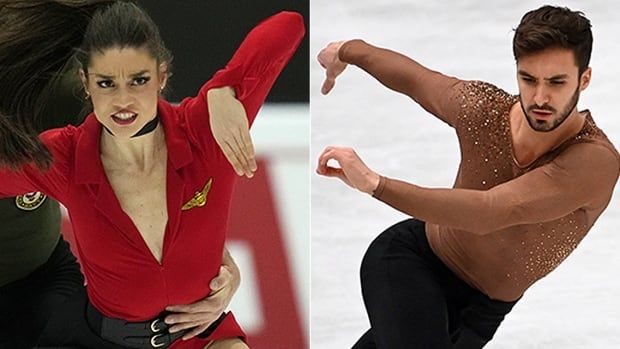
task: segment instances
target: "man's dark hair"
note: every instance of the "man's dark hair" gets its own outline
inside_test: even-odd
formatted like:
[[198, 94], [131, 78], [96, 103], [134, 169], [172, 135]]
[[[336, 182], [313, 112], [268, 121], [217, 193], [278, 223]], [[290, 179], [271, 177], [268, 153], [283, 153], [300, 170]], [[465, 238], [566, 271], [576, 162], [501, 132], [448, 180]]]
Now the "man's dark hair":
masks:
[[593, 39], [590, 22], [581, 11], [572, 11], [565, 7], [556, 7], [547, 5], [529, 12], [524, 15], [515, 31], [513, 42], [513, 50], [514, 56], [517, 61], [522, 57], [551, 48], [565, 48], [573, 51], [580, 75], [588, 68], [591, 55]]

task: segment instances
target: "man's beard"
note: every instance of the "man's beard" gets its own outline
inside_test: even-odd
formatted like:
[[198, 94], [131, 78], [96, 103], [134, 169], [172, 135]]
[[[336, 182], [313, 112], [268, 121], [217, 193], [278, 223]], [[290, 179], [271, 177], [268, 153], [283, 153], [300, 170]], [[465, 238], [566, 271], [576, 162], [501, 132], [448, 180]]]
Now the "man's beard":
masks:
[[[576, 106], [578, 102], [580, 93], [578, 85], [574, 93], [567, 105], [567, 106], [560, 115], [560, 117], [554, 121], [550, 119], [551, 125], [543, 121], [539, 121], [529, 115], [524, 106], [523, 101], [520, 96], [521, 102], [521, 106], [524, 114], [531, 128], [536, 131], [541, 132], [550, 132], [554, 130], [562, 124], [568, 117]], [[528, 107], [529, 110], [537, 109], [548, 110], [554, 113], [557, 111], [547, 104], [545, 104], [541, 106], [533, 105]]]

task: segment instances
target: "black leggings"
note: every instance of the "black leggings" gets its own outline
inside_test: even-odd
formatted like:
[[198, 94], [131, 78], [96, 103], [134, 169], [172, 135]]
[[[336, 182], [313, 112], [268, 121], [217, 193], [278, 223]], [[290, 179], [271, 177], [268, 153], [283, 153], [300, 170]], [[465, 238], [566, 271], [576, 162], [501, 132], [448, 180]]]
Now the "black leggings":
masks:
[[30, 348], [36, 343], [50, 318], [69, 299], [79, 290], [84, 288], [84, 279], [80, 271], [79, 266], [68, 245], [61, 237], [50, 258], [41, 266], [24, 278], [6, 285], [0, 288], [0, 348]]
[[362, 336], [352, 348], [357, 349], [368, 349], [372, 348], [387, 349], [410, 348], [436, 349], [453, 348], [464, 349], [482, 348], [493, 336], [501, 322], [516, 302], [505, 302], [494, 300], [469, 286], [450, 271], [436, 256], [431, 249], [426, 238], [424, 222], [408, 219], [389, 228], [373, 241], [365, 255], [361, 268], [362, 293], [372, 328]]

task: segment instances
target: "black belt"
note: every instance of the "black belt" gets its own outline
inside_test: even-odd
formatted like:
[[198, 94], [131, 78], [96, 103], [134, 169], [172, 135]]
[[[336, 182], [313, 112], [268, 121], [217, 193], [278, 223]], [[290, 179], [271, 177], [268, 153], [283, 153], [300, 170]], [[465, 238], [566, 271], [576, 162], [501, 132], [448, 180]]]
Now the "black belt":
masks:
[[[170, 326], [164, 322], [165, 317], [171, 313], [163, 312], [157, 317], [148, 321], [140, 322], [130, 322], [120, 319], [107, 317], [94, 308], [89, 302], [87, 308], [87, 317], [89, 325], [101, 338], [118, 345], [130, 348], [143, 349], [157, 348], [166, 349], [176, 340], [180, 338], [192, 329], [172, 333], [167, 332]], [[224, 319], [227, 314], [223, 313], [220, 317], [198, 336], [202, 338], [208, 337]]]

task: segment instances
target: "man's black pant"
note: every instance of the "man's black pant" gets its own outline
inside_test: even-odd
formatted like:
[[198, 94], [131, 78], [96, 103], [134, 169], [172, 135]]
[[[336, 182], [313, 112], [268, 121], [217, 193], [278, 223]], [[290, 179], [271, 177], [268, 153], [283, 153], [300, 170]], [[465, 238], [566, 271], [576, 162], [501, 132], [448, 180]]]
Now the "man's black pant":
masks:
[[30, 348], [35, 345], [52, 314], [62, 309], [62, 305], [79, 290], [84, 288], [84, 280], [76, 259], [71, 252], [67, 243], [61, 237], [58, 243], [47, 262], [22, 279], [15, 281], [0, 288], [0, 348]]
[[86, 319], [86, 309], [87, 297], [84, 285], [84, 279], [76, 259], [71, 252], [68, 243], [61, 238], [49, 259], [41, 266], [24, 278], [4, 286], [0, 288], [0, 349], [61, 348], [96, 348], [115, 349], [119, 347], [105, 341], [96, 335], [88, 326]]
[[479, 291], [474, 289], [453, 274], [436, 256], [431, 249], [426, 238], [424, 222], [408, 219], [389, 228], [372, 242], [363, 260], [361, 270], [362, 293], [372, 328], [363, 335], [353, 347], [355, 349], [368, 349], [372, 348], [387, 349], [413, 348], [432, 349], [456, 348], [461, 349], [482, 348], [493, 336], [501, 322], [516, 302], [504, 302], [491, 299]]

